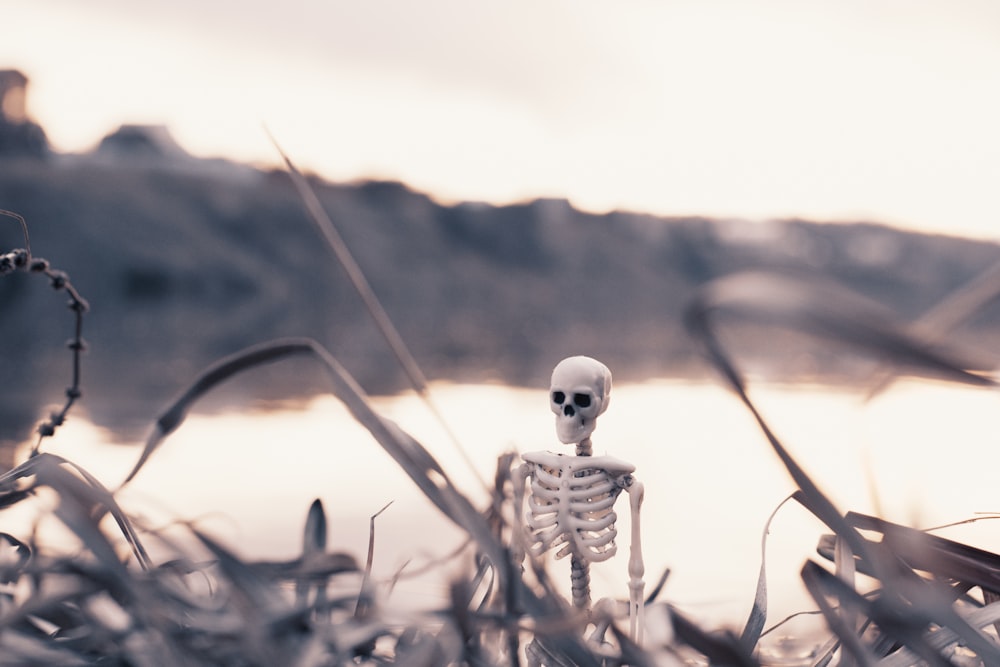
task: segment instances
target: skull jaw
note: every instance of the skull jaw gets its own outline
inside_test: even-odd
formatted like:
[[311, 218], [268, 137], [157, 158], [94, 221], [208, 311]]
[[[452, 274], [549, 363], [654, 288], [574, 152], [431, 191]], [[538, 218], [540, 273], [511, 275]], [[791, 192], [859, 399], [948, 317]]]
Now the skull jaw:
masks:
[[587, 438], [593, 433], [596, 424], [594, 419], [588, 419], [578, 415], [572, 418], [565, 417], [557, 419], [556, 428], [558, 438], [562, 444], [577, 444]]

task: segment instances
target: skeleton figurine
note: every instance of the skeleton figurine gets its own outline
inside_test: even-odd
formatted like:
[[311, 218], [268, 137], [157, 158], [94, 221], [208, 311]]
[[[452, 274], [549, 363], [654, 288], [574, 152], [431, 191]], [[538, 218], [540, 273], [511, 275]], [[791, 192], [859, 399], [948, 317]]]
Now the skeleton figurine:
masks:
[[631, 513], [631, 551], [628, 565], [630, 636], [641, 643], [643, 605], [644, 567], [641, 551], [639, 517], [644, 487], [632, 476], [635, 466], [609, 456], [592, 456], [591, 436], [596, 426], [596, 420], [609, 406], [612, 373], [601, 362], [583, 355], [563, 359], [553, 370], [549, 395], [551, 409], [556, 416], [556, 432], [562, 444], [576, 444], [576, 456], [544, 451], [525, 453], [515, 475], [515, 511], [519, 522], [526, 489], [529, 500], [520, 533], [526, 544], [523, 549], [535, 557], [557, 547], [555, 558], [571, 557], [572, 604], [583, 611], [590, 608], [589, 565], [610, 559], [617, 552], [614, 504], [622, 490], [629, 494]]

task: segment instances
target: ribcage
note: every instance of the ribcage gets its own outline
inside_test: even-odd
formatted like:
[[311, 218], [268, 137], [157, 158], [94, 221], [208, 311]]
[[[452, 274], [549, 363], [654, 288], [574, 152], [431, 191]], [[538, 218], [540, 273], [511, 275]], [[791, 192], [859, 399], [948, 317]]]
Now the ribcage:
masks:
[[616, 552], [615, 538], [617, 534], [615, 524], [617, 517], [612, 507], [622, 489], [613, 477], [601, 469], [585, 468], [574, 471], [567, 467], [536, 464], [531, 479], [531, 488], [526, 515], [526, 522], [531, 540], [530, 550], [533, 555], [538, 556], [553, 548], [561, 547], [555, 554], [556, 558], [562, 558], [573, 552], [590, 562], [600, 562], [612, 557]]

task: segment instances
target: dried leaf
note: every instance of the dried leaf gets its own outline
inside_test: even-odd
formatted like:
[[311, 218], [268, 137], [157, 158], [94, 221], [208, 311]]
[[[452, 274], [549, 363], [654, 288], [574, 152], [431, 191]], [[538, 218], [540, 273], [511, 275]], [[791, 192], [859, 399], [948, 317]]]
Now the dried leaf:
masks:
[[767, 619], [767, 596], [766, 553], [767, 537], [770, 531], [770, 526], [778, 511], [794, 496], [789, 496], [780, 503], [773, 511], [766, 522], [761, 539], [761, 562], [755, 596], [751, 611], [740, 638], [740, 643], [747, 651], [752, 652], [755, 648], [760, 638]]

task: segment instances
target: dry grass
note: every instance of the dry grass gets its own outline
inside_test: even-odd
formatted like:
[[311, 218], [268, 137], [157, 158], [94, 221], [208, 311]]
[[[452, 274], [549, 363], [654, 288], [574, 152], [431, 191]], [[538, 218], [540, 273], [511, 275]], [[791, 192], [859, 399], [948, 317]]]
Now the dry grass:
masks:
[[[102, 483], [73, 462], [42, 451], [45, 438], [56, 429], [79, 396], [84, 302], [65, 277], [31, 256], [25, 227], [25, 248], [0, 256], [2, 273], [23, 270], [47, 275], [56, 289], [69, 291], [74, 314], [73, 379], [64, 410], [43, 423], [30, 457], [0, 477], [0, 509], [7, 510], [41, 493], [54, 497], [52, 514], [74, 537], [59, 551], [42, 545], [31, 535], [0, 534], [0, 664], [90, 665], [517, 665], [530, 656], [549, 665], [758, 665], [758, 646], [767, 624], [767, 584], [762, 572], [752, 612], [740, 634], [701, 628], [658, 597], [662, 579], [647, 599], [647, 642], [640, 648], [621, 629], [622, 618], [579, 614], [553, 589], [543, 563], [512, 558], [510, 515], [512, 455], [501, 456], [489, 499], [481, 504], [463, 494], [422, 444], [376, 412], [360, 387], [329, 352], [310, 339], [283, 339], [248, 348], [209, 367], [160, 414], [127, 482], [145, 466], [203, 396], [228, 379], [251, 368], [297, 356], [310, 357], [328, 373], [330, 389], [443, 515], [468, 534], [464, 572], [452, 580], [448, 605], [408, 613], [380, 606], [381, 595], [357, 556], [328, 550], [326, 513], [318, 501], [307, 510], [300, 557], [281, 563], [248, 561], [191, 525], [180, 540], [143, 527]], [[809, 333], [875, 356], [901, 368], [986, 387], [995, 386], [990, 376], [970, 370], [967, 362], [870, 309], [861, 298], [798, 277], [758, 274], [729, 277], [705, 286], [686, 312], [689, 331], [703, 345], [709, 360], [751, 412], [798, 489], [794, 497], [830, 529], [817, 538], [823, 561], [806, 561], [800, 573], [829, 629], [829, 639], [804, 665], [1000, 664], [1000, 644], [994, 624], [1000, 624], [1000, 556], [835, 507], [785, 449], [754, 405], [747, 384], [720, 337], [716, 314], [724, 311]], [[151, 558], [150, 542], [173, 554], [167, 560]]]

